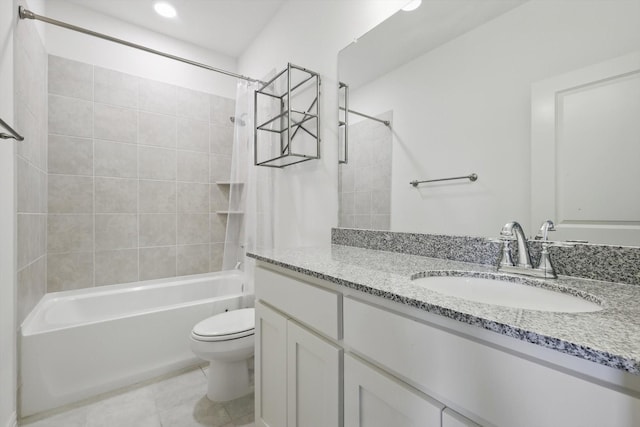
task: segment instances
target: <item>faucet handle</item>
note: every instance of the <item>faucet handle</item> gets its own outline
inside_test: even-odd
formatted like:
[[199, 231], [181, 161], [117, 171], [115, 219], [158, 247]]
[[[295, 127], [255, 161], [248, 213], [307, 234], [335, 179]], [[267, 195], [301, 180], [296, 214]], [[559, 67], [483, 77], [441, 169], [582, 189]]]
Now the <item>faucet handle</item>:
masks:
[[553, 221], [549, 220], [546, 220], [541, 226], [536, 236], [535, 235], [535, 240], [539, 240], [548, 241], [548, 232], [551, 231], [556, 231], [555, 228]]

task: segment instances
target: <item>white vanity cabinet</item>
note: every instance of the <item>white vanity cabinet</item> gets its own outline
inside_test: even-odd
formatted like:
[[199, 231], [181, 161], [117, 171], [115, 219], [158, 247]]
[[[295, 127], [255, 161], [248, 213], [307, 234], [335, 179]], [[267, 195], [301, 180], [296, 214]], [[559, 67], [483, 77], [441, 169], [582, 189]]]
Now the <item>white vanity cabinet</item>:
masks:
[[256, 400], [255, 417], [257, 426], [266, 427], [342, 427], [342, 348], [331, 341], [342, 335], [338, 322], [341, 315], [341, 295], [264, 269], [256, 269], [256, 327], [255, 374]]
[[630, 427], [640, 425], [640, 377], [577, 358], [401, 304], [282, 269], [257, 267], [256, 272], [256, 425], [263, 427], [390, 427], [418, 426], [426, 427], [531, 426]]

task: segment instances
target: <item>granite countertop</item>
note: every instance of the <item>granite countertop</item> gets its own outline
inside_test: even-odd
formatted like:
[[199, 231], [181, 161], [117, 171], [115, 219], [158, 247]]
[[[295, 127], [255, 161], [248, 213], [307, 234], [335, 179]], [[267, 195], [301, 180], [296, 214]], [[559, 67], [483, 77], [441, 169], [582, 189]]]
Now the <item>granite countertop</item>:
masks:
[[562, 276], [555, 280], [544, 280], [544, 287], [562, 287], [567, 292], [582, 296], [601, 305], [604, 309], [596, 312], [572, 313], [544, 312], [479, 303], [438, 293], [413, 282], [412, 278], [423, 275], [455, 275], [457, 271], [481, 277], [506, 276], [512, 281], [528, 280], [519, 276], [497, 273], [493, 266], [454, 261], [338, 245], [331, 246], [280, 250], [257, 250], [247, 255], [261, 261], [420, 309], [558, 351], [634, 374], [640, 375], [640, 286]]

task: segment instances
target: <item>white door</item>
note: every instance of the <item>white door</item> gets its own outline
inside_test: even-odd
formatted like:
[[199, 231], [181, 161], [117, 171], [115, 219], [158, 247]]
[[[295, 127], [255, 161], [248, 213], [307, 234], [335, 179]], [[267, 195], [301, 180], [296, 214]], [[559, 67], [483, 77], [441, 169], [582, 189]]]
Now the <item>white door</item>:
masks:
[[347, 354], [344, 357], [344, 427], [440, 427], [443, 405], [403, 383]]
[[286, 378], [287, 362], [286, 357], [287, 319], [257, 301], [255, 308], [256, 315], [255, 330], [255, 418], [256, 426], [263, 427], [286, 427]]
[[534, 231], [546, 218], [556, 222], [557, 232], [549, 237], [554, 240], [585, 240], [591, 243], [630, 245], [640, 245], [640, 54], [638, 52], [573, 71], [532, 85], [532, 225]]
[[479, 427], [479, 425], [470, 420], [454, 411], [449, 408], [445, 408], [442, 413], [442, 427]]
[[287, 353], [288, 357], [287, 378], [288, 416], [287, 427], [342, 427], [341, 409], [342, 405], [341, 382], [341, 369], [342, 349], [329, 342], [290, 320], [287, 326]]

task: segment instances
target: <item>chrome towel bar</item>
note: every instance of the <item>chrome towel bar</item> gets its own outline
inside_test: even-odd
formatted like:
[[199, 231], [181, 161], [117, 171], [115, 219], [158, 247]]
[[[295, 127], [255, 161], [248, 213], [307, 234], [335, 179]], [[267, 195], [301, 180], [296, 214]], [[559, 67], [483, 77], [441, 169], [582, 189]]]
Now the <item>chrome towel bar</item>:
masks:
[[10, 134], [8, 134], [0, 132], [0, 139], [14, 139], [18, 141], [23, 141], [24, 137], [14, 130], [14, 129], [1, 119], [0, 120], [0, 125], [7, 130]]
[[419, 184], [426, 183], [444, 181], [455, 180], [464, 179], [468, 179], [473, 182], [477, 180], [478, 178], [477, 174], [473, 173], [472, 174], [465, 176], [454, 177], [448, 178], [436, 179], [419, 181], [417, 180], [411, 181], [410, 183], [413, 187], [417, 187]]

